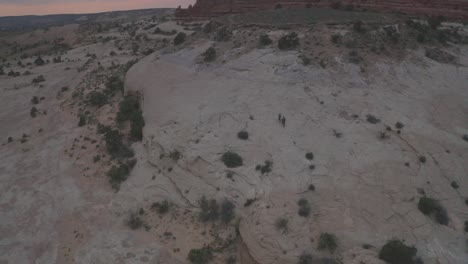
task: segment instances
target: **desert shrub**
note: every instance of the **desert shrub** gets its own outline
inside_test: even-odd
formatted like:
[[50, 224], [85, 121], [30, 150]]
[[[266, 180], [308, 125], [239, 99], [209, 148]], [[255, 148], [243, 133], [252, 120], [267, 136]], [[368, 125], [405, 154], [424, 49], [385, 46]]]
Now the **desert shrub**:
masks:
[[145, 122], [142, 113], [140, 104], [140, 100], [139, 96], [131, 95], [126, 95], [119, 105], [119, 111], [116, 119], [118, 123], [122, 123], [126, 121], [131, 121], [130, 137], [132, 140], [141, 141], [143, 136], [143, 127], [145, 126]]
[[169, 157], [176, 162], [183, 156], [181, 155], [180, 151], [176, 150], [174, 150], [169, 153]]
[[103, 93], [98, 91], [93, 91], [89, 93], [88, 97], [88, 101], [91, 105], [95, 106], [100, 107], [104, 106], [108, 101], [107, 95]]
[[32, 80], [32, 83], [36, 84], [39, 83], [46, 81], [45, 80], [44, 76], [42, 75], [40, 75], [38, 76]]
[[37, 96], [33, 96], [32, 100], [31, 98], [31, 103], [34, 104], [38, 104], [40, 102], [38, 97]]
[[266, 46], [271, 44], [272, 42], [272, 41], [268, 35], [266, 34], [261, 34], [259, 38], [259, 42], [261, 46]]
[[186, 38], [186, 34], [182, 32], [179, 32], [174, 39], [174, 45], [178, 45], [182, 44], [185, 40]]
[[200, 249], [191, 249], [188, 255], [188, 260], [193, 264], [207, 264], [213, 257], [212, 249], [209, 247], [204, 247]]
[[199, 200], [199, 205], [201, 210], [199, 214], [199, 220], [203, 222], [219, 220], [219, 206], [216, 200], [214, 199], [207, 200], [205, 196], [201, 196], [203, 197]]
[[356, 32], [361, 33], [365, 31], [364, 27], [363, 26], [363, 22], [360, 20], [358, 20], [353, 23], [353, 30]]
[[297, 33], [293, 32], [289, 34], [280, 38], [278, 42], [278, 48], [281, 50], [290, 50], [295, 49], [298, 45], [299, 47], [299, 39], [297, 35]]
[[468, 142], [468, 134], [466, 134], [462, 136], [462, 139], [467, 142]]
[[298, 210], [298, 214], [302, 217], [308, 217], [310, 214], [311, 209], [310, 206], [309, 202], [305, 199], [300, 199], [297, 204], [298, 204], [299, 208]]
[[222, 155], [221, 160], [225, 165], [225, 166], [229, 168], [233, 168], [238, 167], [243, 165], [243, 160], [241, 156], [240, 156], [236, 153], [229, 151], [227, 152], [226, 152]]
[[104, 138], [106, 143], [106, 147], [107, 151], [111, 157], [116, 158], [124, 158], [133, 157], [134, 154], [132, 150], [127, 146], [123, 143], [123, 136], [118, 130], [109, 128], [106, 128], [104, 132]]
[[318, 247], [319, 250], [329, 250], [330, 252], [334, 252], [338, 245], [337, 244], [337, 239], [335, 235], [330, 233], [321, 233], [319, 238]]
[[221, 221], [226, 224], [230, 222], [235, 216], [234, 209], [235, 209], [235, 205], [230, 201], [226, 199], [221, 203], [220, 217], [221, 215]]
[[212, 47], [208, 48], [202, 55], [204, 57], [204, 61], [206, 62], [210, 62], [215, 60], [217, 55], [216, 54], [216, 50]]
[[107, 81], [105, 90], [103, 91], [108, 95], [113, 95], [117, 92], [124, 92], [124, 84], [122, 80], [118, 77], [117, 76], [113, 76]]
[[310, 184], [308, 188], [309, 191], [315, 191], [315, 189], [316, 189], [314, 184]]
[[435, 30], [436, 29], [440, 26], [443, 21], [443, 17], [439, 16], [431, 16], [433, 17], [429, 17], [429, 19], [427, 21], [428, 25], [433, 29]]
[[307, 154], [306, 152], [305, 158], [310, 161], [314, 159], [314, 154], [312, 152], [308, 152]]
[[299, 259], [299, 260], [298, 264], [313, 264], [314, 259], [312, 255], [308, 254], [302, 254]]
[[256, 170], [261, 172], [262, 175], [268, 173], [270, 173], [272, 170], [273, 162], [268, 160], [266, 161], [265, 161], [263, 165], [260, 164], [256, 166]]
[[379, 252], [379, 259], [383, 260], [390, 264], [415, 264], [415, 257], [418, 250], [414, 247], [406, 246], [402, 241], [398, 240], [390, 240], [383, 246]]
[[306, 66], [310, 64], [311, 63], [311, 59], [305, 56], [301, 56], [302, 64]]
[[118, 166], [112, 166], [108, 172], [107, 171], [107, 175], [110, 177], [110, 181], [111, 183], [113, 188], [118, 190], [120, 188], [120, 184], [126, 180], [127, 180], [128, 176], [129, 176], [130, 170], [129, 166], [125, 164], [122, 164]]
[[222, 26], [217, 28], [215, 33], [214, 36], [214, 40], [217, 41], [226, 41], [230, 39], [232, 35], [232, 33], [226, 26]]
[[281, 9], [282, 7], [283, 6], [279, 3], [275, 5], [275, 9]]
[[86, 125], [86, 120], [87, 122], [86, 116], [82, 114], [79, 115], [79, 119], [78, 126], [80, 127], [84, 127], [82, 126]]
[[337, 44], [341, 42], [342, 36], [339, 34], [333, 34], [331, 37], [331, 39], [332, 43]]
[[38, 110], [36, 107], [32, 107], [30, 111], [30, 115], [33, 119], [34, 118], [37, 116]]
[[170, 208], [170, 203], [166, 200], [161, 201], [163, 202], [156, 202], [151, 205], [152, 209], [157, 209], [158, 213], [162, 215], [167, 213], [168, 212]]
[[420, 155], [419, 160], [421, 163], [426, 163], [427, 160], [425, 156], [421, 156]]
[[348, 54], [348, 60], [349, 62], [354, 64], [358, 64], [363, 61], [363, 58], [361, 57], [357, 51], [350, 51]]
[[375, 124], [380, 123], [381, 120], [374, 116], [375, 115], [369, 114], [366, 117], [367, 122], [368, 122], [372, 124]]
[[432, 217], [438, 223], [442, 225], [448, 225], [448, 221], [449, 221], [447, 213], [445, 208], [437, 201], [433, 199], [425, 197], [421, 197], [418, 203], [418, 208], [424, 215]]
[[37, 66], [41, 66], [45, 64], [45, 62], [42, 58], [41, 56], [38, 56], [34, 62], [35, 65]]
[[129, 217], [127, 221], [127, 225], [132, 229], [135, 230], [140, 228], [143, 227], [144, 223], [142, 219], [139, 217], [137, 213], [132, 212]]
[[283, 233], [286, 233], [288, 230], [288, 219], [282, 217], [277, 219], [276, 218], [275, 224], [275, 228], [279, 231]]
[[237, 135], [239, 139], [244, 140], [248, 140], [249, 136], [248, 132], [246, 131], [239, 131]]

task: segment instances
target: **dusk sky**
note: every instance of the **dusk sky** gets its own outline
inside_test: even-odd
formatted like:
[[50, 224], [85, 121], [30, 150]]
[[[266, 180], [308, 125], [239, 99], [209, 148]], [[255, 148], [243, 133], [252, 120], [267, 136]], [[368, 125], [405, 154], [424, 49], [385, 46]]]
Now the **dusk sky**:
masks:
[[139, 9], [148, 8], [168, 7], [187, 6], [194, 3], [196, 0], [0, 0], [0, 16], [33, 15], [55, 14], [72, 13], [92, 13], [105, 11]]

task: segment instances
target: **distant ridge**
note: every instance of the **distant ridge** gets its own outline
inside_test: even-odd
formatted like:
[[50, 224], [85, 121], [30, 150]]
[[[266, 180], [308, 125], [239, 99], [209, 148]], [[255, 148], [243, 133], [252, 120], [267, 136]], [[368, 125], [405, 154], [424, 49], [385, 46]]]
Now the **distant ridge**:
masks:
[[113, 21], [118, 21], [120, 17], [135, 17], [159, 15], [163, 12], [173, 12], [174, 9], [168, 8], [157, 8], [155, 9], [143, 9], [124, 11], [114, 11], [85, 14], [64, 14], [42, 15], [10, 16], [0, 17], [0, 31], [21, 30], [25, 30], [39, 28], [46, 28], [50, 26], [61, 26], [61, 25], [77, 23], [79, 24], [91, 22], [106, 21], [112, 20]]

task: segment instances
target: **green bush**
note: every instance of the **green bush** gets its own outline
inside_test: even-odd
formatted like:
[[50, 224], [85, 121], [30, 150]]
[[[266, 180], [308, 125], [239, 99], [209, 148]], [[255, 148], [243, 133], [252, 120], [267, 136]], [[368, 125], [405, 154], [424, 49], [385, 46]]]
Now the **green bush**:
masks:
[[318, 247], [319, 250], [329, 250], [330, 252], [334, 252], [336, 249], [338, 245], [337, 244], [337, 239], [335, 235], [330, 233], [321, 233], [319, 238]]
[[222, 155], [221, 160], [225, 165], [225, 166], [229, 168], [233, 168], [238, 167], [243, 165], [243, 160], [241, 156], [240, 156], [236, 153], [229, 151], [227, 152], [226, 152]]
[[235, 205], [230, 201], [226, 199], [221, 203], [221, 208], [220, 212], [221, 216], [221, 221], [226, 224], [230, 222], [235, 216], [234, 209], [235, 209]]
[[38, 76], [32, 80], [32, 83], [36, 84], [38, 83], [45, 82], [45, 79], [43, 75], [40, 75]]
[[117, 122], [122, 123], [126, 121], [131, 121], [130, 139], [137, 141], [141, 141], [143, 137], [143, 127], [145, 126], [145, 122], [142, 113], [140, 104], [140, 100], [139, 96], [131, 95], [126, 95], [119, 105], [119, 111], [117, 114]]
[[368, 114], [366, 117], [367, 122], [372, 123], [370, 124], [375, 124], [380, 123], [381, 120], [374, 116], [375, 115]]
[[134, 154], [132, 150], [127, 146], [123, 143], [123, 137], [122, 135], [118, 130], [107, 127], [105, 130], [104, 134], [104, 138], [106, 143], [106, 147], [107, 151], [111, 157], [116, 158], [126, 158], [133, 157]]
[[113, 95], [117, 92], [119, 92], [123, 93], [124, 91], [124, 84], [122, 80], [118, 77], [117, 76], [113, 76], [107, 81], [105, 90], [103, 91], [108, 95]]
[[179, 32], [174, 39], [174, 45], [178, 45], [182, 44], [185, 40], [186, 38], [186, 34], [182, 32]]
[[170, 208], [170, 203], [166, 200], [161, 201], [163, 202], [159, 202], [153, 203], [151, 207], [154, 209], [157, 209], [158, 213], [162, 215], [167, 213], [168, 212]]
[[33, 119], [34, 118], [37, 116], [38, 110], [36, 107], [32, 107], [30, 111], [30, 115]]
[[127, 222], [127, 224], [131, 229], [135, 230], [141, 228], [144, 224], [143, 220], [135, 213], [131, 213]]
[[239, 131], [237, 135], [239, 139], [244, 140], [248, 140], [249, 136], [249, 133], [246, 131]]
[[78, 126], [81, 127], [85, 126], [86, 124], [86, 120], [87, 122], [86, 116], [82, 114], [80, 114], [79, 119]]
[[333, 34], [331, 37], [331, 39], [332, 43], [337, 44], [341, 42], [342, 36], [339, 34]]
[[278, 218], [275, 222], [275, 227], [277, 230], [283, 232], [281, 233], [286, 233], [288, 230], [288, 219], [281, 217], [282, 218]]
[[232, 33], [226, 26], [222, 26], [217, 28], [215, 33], [214, 36], [214, 40], [217, 41], [226, 41], [230, 39], [232, 35]]
[[298, 204], [299, 208], [298, 210], [298, 214], [302, 217], [308, 217], [310, 214], [311, 209], [310, 206], [309, 202], [305, 199], [300, 199], [297, 204]]
[[31, 99], [31, 103], [34, 104], [39, 104], [39, 102], [40, 102], [38, 97], [36, 96], [35, 96]]
[[268, 173], [270, 173], [272, 170], [273, 162], [268, 160], [266, 161], [265, 161], [264, 165], [260, 165], [260, 164], [256, 166], [256, 170], [261, 172], [262, 175]]
[[298, 45], [299, 47], [299, 39], [297, 35], [297, 33], [293, 32], [289, 34], [280, 38], [278, 42], [278, 48], [281, 50], [290, 50], [295, 49]]
[[261, 34], [259, 38], [259, 42], [261, 46], [266, 46], [271, 44], [272, 42], [272, 41], [267, 34]]
[[390, 264], [416, 264], [415, 257], [418, 250], [414, 247], [406, 246], [402, 241], [398, 240], [390, 240], [382, 247], [379, 253], [379, 259], [383, 260]]
[[215, 60], [217, 55], [216, 54], [216, 50], [212, 47], [208, 48], [202, 55], [204, 57], [204, 61], [206, 62], [210, 62]]
[[305, 158], [310, 161], [314, 159], [314, 154], [312, 152], [308, 152], [307, 154], [306, 152]]
[[201, 210], [199, 214], [199, 220], [203, 222], [212, 221], [218, 220], [219, 216], [219, 207], [216, 200], [214, 199], [207, 200], [205, 196], [203, 196], [199, 201], [199, 205]]
[[209, 247], [204, 247], [200, 249], [191, 249], [188, 255], [188, 260], [193, 264], [207, 264], [213, 257], [212, 249]]
[[125, 181], [128, 177], [130, 172], [130, 170], [129, 166], [125, 164], [122, 164], [117, 167], [118, 166], [112, 166], [110, 170], [106, 174], [110, 177], [110, 181], [111, 183], [113, 188], [118, 190], [120, 187], [121, 183]]
[[429, 17], [429, 19], [427, 21], [428, 25], [433, 29], [435, 30], [436, 29], [440, 26], [443, 21], [443, 17], [439, 16], [431, 16], [433, 17]]
[[437, 201], [433, 199], [425, 197], [421, 197], [418, 203], [418, 208], [424, 215], [428, 216], [433, 217], [436, 222], [442, 225], [448, 225], [449, 220], [447, 212], [443, 206]]
[[42, 58], [41, 56], [38, 56], [34, 62], [35, 65], [37, 66], [41, 66], [45, 64], [45, 62]]
[[88, 101], [91, 105], [99, 107], [101, 107], [107, 104], [108, 100], [107, 96], [104, 93], [96, 91], [93, 91], [89, 93], [88, 97]]
[[466, 134], [462, 136], [462, 139], [467, 142], [468, 142], [468, 134]]

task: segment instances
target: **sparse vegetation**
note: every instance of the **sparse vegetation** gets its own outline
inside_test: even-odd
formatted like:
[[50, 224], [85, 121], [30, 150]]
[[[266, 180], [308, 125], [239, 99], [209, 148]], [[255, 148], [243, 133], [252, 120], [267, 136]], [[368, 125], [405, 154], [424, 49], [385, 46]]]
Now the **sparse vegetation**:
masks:
[[331, 252], [334, 252], [336, 249], [338, 245], [337, 244], [337, 239], [335, 235], [330, 233], [321, 233], [319, 238], [318, 247], [319, 250], [327, 250]]
[[95, 106], [100, 107], [104, 106], [108, 101], [106, 94], [103, 93], [98, 91], [93, 91], [89, 93], [88, 97], [88, 101], [91, 105]]
[[288, 229], [288, 219], [283, 217], [279, 217], [275, 222], [275, 228], [279, 231], [283, 233], [287, 233]]
[[230, 201], [226, 199], [225, 198], [221, 204], [221, 212], [220, 210], [221, 217], [221, 221], [226, 224], [230, 222], [234, 217], [235, 214], [234, 213], [235, 205]]
[[310, 214], [311, 209], [310, 206], [309, 202], [305, 199], [300, 199], [297, 203], [299, 207], [298, 212], [299, 216], [304, 217], [308, 217]]
[[280, 38], [278, 42], [278, 48], [281, 50], [290, 50], [295, 49], [298, 45], [299, 47], [299, 39], [297, 33], [293, 32], [289, 34]]
[[248, 140], [249, 136], [249, 133], [246, 131], [239, 131], [237, 135], [239, 139], [244, 140]]
[[458, 189], [459, 188], [459, 184], [455, 181], [452, 181], [451, 183], [451, 187], [455, 189]]
[[273, 162], [269, 160], [266, 160], [263, 165], [260, 164], [256, 166], [256, 170], [261, 172], [262, 175], [268, 173], [270, 173], [272, 170]]
[[38, 110], [36, 107], [32, 107], [30, 111], [30, 115], [33, 119], [34, 118], [37, 116]]
[[130, 170], [129, 166], [125, 164], [122, 164], [118, 166], [112, 166], [110, 170], [106, 174], [110, 177], [110, 181], [114, 189], [119, 190], [120, 188], [121, 183], [127, 180], [128, 176], [129, 176]]
[[170, 209], [170, 203], [166, 200], [161, 201], [163, 202], [157, 202], [153, 203], [151, 207], [154, 209], [157, 209], [158, 213], [162, 215], [166, 214]]
[[174, 45], [178, 45], [182, 44], [185, 40], [186, 38], [186, 34], [182, 32], [179, 32], [174, 39]]
[[272, 41], [268, 35], [266, 34], [261, 34], [259, 38], [259, 42], [261, 46], [266, 46], [271, 44], [272, 42]]
[[193, 264], [207, 264], [213, 257], [212, 249], [209, 247], [204, 247], [200, 249], [191, 249], [188, 255], [188, 260]]
[[468, 142], [468, 134], [466, 134], [462, 136], [462, 139], [467, 142]]
[[35, 65], [37, 66], [41, 66], [45, 64], [45, 62], [42, 58], [41, 56], [38, 56], [34, 62]]
[[368, 122], [372, 124], [377, 124], [381, 122], [381, 120], [374, 116], [375, 115], [369, 114], [366, 117], [367, 122]]
[[134, 154], [132, 150], [127, 146], [123, 143], [123, 135], [118, 130], [108, 127], [104, 126], [100, 126], [98, 129], [100, 133], [104, 134], [104, 140], [105, 138], [107, 152], [114, 158], [120, 158], [118, 159], [133, 157]]
[[32, 100], [31, 98], [31, 103], [35, 105], [38, 104], [40, 103], [38, 102], [40, 102], [38, 97], [37, 96], [33, 96]]
[[124, 84], [122, 80], [118, 77], [117, 76], [113, 76], [108, 80], [106, 84], [106, 88], [104, 91], [104, 93], [111, 96], [115, 94], [116, 92], [120, 92], [123, 93], [124, 91]]
[[135, 230], [140, 228], [143, 227], [144, 223], [142, 219], [139, 217], [137, 213], [132, 212], [129, 217], [127, 221], [127, 225], [132, 229]]
[[418, 250], [414, 247], [405, 245], [402, 241], [398, 240], [390, 240], [383, 246], [379, 252], [379, 259], [383, 260], [390, 264], [416, 264], [415, 257]]
[[308, 152], [307, 154], [306, 152], [305, 158], [310, 161], [314, 159], [314, 154], [312, 152]]
[[43, 75], [40, 75], [38, 76], [32, 80], [32, 83], [36, 84], [38, 83], [45, 82], [45, 79]]
[[418, 203], [418, 208], [424, 215], [432, 217], [436, 222], [442, 225], [448, 225], [449, 220], [447, 212], [445, 208], [437, 201], [431, 198], [423, 197], [421, 197]]
[[119, 105], [119, 111], [117, 115], [117, 122], [122, 123], [126, 121], [131, 121], [130, 140], [141, 141], [143, 137], [143, 128], [145, 124], [140, 105], [140, 100], [139, 96], [133, 95], [126, 95]]
[[202, 55], [204, 57], [204, 61], [207, 62], [211, 62], [215, 60], [217, 55], [216, 54], [216, 50], [212, 47], [208, 48]]
[[226, 167], [231, 168], [233, 168], [238, 167], [243, 165], [243, 161], [242, 157], [238, 155], [238, 154], [231, 151], [228, 151], [223, 154], [221, 158], [222, 162], [224, 163]]
[[199, 214], [199, 220], [203, 222], [214, 221], [218, 220], [219, 218], [219, 206], [216, 200], [214, 199], [207, 200], [205, 196], [201, 196], [203, 197], [199, 200], [199, 205], [201, 210]]

